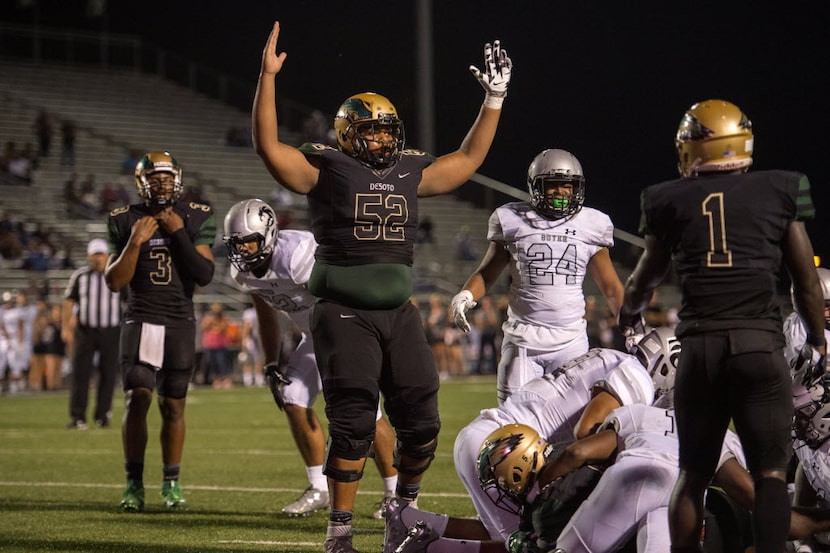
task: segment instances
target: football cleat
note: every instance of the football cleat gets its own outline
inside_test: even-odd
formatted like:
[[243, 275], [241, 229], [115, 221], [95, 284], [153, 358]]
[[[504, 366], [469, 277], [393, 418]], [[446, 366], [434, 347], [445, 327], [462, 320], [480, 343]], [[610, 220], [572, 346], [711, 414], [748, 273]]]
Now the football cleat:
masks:
[[341, 537], [330, 537], [325, 540], [324, 545], [325, 553], [361, 553], [352, 547], [352, 536], [345, 536]]
[[170, 509], [183, 508], [186, 503], [178, 480], [167, 480], [163, 482], [161, 494], [165, 506]]
[[126, 489], [122, 497], [119, 507], [123, 510], [129, 512], [140, 512], [144, 510], [144, 504], [145, 494], [143, 484], [142, 482], [134, 480], [128, 480]]
[[418, 520], [414, 526], [408, 529], [405, 539], [393, 551], [393, 553], [426, 553], [428, 549], [428, 545], [437, 540], [440, 536], [436, 533], [431, 525], [427, 522]]
[[[377, 509], [373, 512], [372, 517], [373, 519], [380, 520], [384, 519], [384, 514], [385, 508], [388, 502], [392, 500], [394, 496], [386, 496], [376, 505]], [[417, 498], [409, 503], [409, 507], [418, 509]]]
[[395, 497], [391, 497], [384, 501], [382, 509], [385, 520], [385, 526], [383, 548], [383, 553], [393, 553], [394, 549], [405, 539], [409, 529], [401, 520], [401, 514], [404, 509], [410, 506], [408, 502]]
[[327, 490], [314, 489], [311, 485], [303, 491], [298, 499], [283, 508], [281, 513], [294, 517], [307, 516], [317, 511], [329, 508], [329, 494]]

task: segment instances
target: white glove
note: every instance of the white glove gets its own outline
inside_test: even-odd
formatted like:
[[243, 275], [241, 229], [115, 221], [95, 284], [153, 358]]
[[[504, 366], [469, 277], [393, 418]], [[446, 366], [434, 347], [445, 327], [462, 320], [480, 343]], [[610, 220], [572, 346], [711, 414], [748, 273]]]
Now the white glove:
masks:
[[471, 329], [470, 325], [466, 317], [466, 312], [476, 306], [476, 302], [473, 300], [473, 296], [470, 291], [465, 289], [453, 297], [451, 304], [455, 324], [465, 332], [469, 332]]
[[634, 354], [638, 343], [642, 340], [645, 334], [645, 321], [641, 313], [626, 316], [620, 312], [617, 319], [617, 323], [620, 330], [625, 339], [625, 349], [630, 354]]
[[826, 358], [815, 347], [806, 342], [799, 350], [797, 355], [791, 362], [791, 368], [794, 382], [800, 381], [803, 386], [808, 386], [816, 380], [825, 378], [826, 374]]
[[501, 49], [500, 40], [495, 40], [493, 45], [486, 43], [484, 47], [484, 74], [472, 64], [469, 69], [481, 84], [486, 93], [484, 105], [489, 108], [500, 109], [507, 94], [507, 89], [511, 78], [512, 62], [506, 51]]

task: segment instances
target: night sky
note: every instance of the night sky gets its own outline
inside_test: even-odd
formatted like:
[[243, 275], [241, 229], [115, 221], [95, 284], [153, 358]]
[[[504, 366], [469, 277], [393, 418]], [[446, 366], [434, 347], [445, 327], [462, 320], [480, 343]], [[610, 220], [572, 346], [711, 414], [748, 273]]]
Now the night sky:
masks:
[[[639, 217], [639, 193], [643, 186], [677, 176], [673, 139], [683, 111], [696, 101], [719, 97], [739, 105], [753, 121], [755, 136], [754, 169], [787, 169], [804, 172], [811, 180], [819, 220], [807, 226], [816, 249], [830, 267], [830, 239], [821, 222], [830, 220], [828, 113], [830, 54], [830, 10], [824, 1], [775, 2], [765, 8], [756, 2], [590, 1], [469, 1], [433, 0], [433, 46], [435, 75], [436, 155], [456, 149], [477, 113], [484, 93], [466, 68], [472, 63], [482, 68], [483, 43], [498, 38], [514, 60], [514, 74], [496, 140], [480, 173], [524, 189], [528, 163], [542, 148], [565, 148], [580, 158], [587, 177], [586, 204], [607, 212], [620, 229], [636, 234]], [[246, 80], [255, 86], [262, 47], [275, 18], [282, 28], [278, 49], [289, 53], [285, 67], [277, 79], [278, 98], [288, 98], [330, 113], [350, 94], [370, 90], [389, 96], [405, 121], [410, 145], [418, 147], [415, 2], [411, 1], [364, 2], [238, 0], [234, 2], [167, 0], [111, 0], [105, 18], [85, 19], [83, 0], [41, 0], [38, 17], [44, 26], [75, 26], [141, 35], [148, 41]], [[2, 10], [1, 20], [19, 22], [32, 21], [32, 10]]]

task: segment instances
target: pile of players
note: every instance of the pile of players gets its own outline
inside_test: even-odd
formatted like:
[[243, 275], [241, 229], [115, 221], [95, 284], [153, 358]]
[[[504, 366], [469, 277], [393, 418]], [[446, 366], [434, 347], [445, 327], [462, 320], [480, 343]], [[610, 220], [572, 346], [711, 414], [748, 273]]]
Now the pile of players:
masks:
[[[523, 553], [560, 552], [670, 551], [668, 505], [679, 472], [672, 395], [680, 343], [668, 327], [653, 328], [628, 354], [612, 349], [594, 349], [551, 373], [522, 387], [499, 406], [485, 411], [459, 433], [455, 443], [455, 465], [476, 507], [478, 519], [466, 519], [422, 511], [396, 499], [387, 504], [384, 553], [443, 552], [498, 552]], [[804, 326], [797, 311], [787, 317], [784, 328], [788, 343], [785, 354], [793, 369], [793, 394], [796, 407], [793, 428], [794, 465], [797, 459], [795, 502], [788, 532], [795, 551], [818, 551], [828, 547], [830, 516], [824, 491], [830, 486], [830, 407], [824, 375], [816, 376], [805, 385], [797, 343], [804, 342]], [[754, 491], [739, 438], [730, 429], [726, 435], [716, 473], [707, 493], [702, 546], [705, 551], [743, 551], [752, 544], [751, 519]], [[818, 268], [826, 303], [830, 306], [830, 270]]]

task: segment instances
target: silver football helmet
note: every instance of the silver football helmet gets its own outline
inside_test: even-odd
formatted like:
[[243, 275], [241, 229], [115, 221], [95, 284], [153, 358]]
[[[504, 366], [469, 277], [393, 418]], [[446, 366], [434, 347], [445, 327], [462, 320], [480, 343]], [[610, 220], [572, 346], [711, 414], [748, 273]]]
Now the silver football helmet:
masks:
[[674, 387], [676, 372], [681, 346], [680, 341], [676, 338], [672, 329], [668, 327], [656, 327], [642, 338], [637, 344], [635, 354], [651, 376], [655, 389], [655, 399], [659, 398], [668, 392], [672, 391]]
[[268, 263], [275, 247], [278, 235], [278, 226], [275, 212], [268, 204], [261, 200], [254, 198], [238, 202], [231, 207], [225, 217], [223, 240], [227, 248], [229, 261], [241, 272], [253, 271]]
[[477, 459], [478, 477], [483, 490], [495, 490], [497, 497], [490, 496], [496, 506], [513, 513], [518, 513], [535, 481], [537, 473], [544, 463], [551, 449], [550, 445], [531, 427], [521, 424], [508, 424], [492, 432], [484, 441], [480, 449]]
[[[547, 149], [538, 154], [531, 163], [528, 169], [527, 182], [530, 198], [530, 204], [539, 214], [550, 219], [558, 219], [576, 214], [583, 205], [585, 193], [585, 178], [580, 162], [573, 154], [561, 149]], [[571, 194], [546, 193], [546, 188], [563, 183], [573, 185]]]
[[805, 411], [797, 411], [796, 414], [794, 428], [796, 437], [804, 441], [810, 448], [815, 449], [822, 445], [830, 436], [830, 403], [826, 404], [815, 404], [819, 406], [811, 415], [807, 420]]

